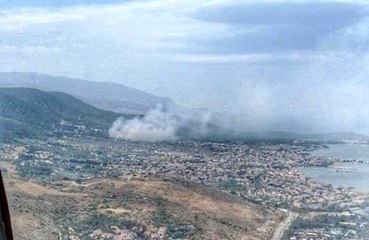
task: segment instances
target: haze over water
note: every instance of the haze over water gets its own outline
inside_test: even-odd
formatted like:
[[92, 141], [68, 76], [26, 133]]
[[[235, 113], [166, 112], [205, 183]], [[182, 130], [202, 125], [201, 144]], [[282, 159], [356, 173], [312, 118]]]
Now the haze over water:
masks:
[[[315, 167], [303, 168], [302, 171], [308, 176], [320, 181], [336, 186], [349, 187], [353, 187], [364, 190], [369, 190], [369, 163], [337, 163], [332, 167], [328, 168], [324, 167]], [[320, 149], [312, 153], [314, 155], [327, 157], [337, 159], [353, 159], [360, 160], [365, 162], [369, 162], [369, 145], [349, 144], [331, 144], [328, 148]]]

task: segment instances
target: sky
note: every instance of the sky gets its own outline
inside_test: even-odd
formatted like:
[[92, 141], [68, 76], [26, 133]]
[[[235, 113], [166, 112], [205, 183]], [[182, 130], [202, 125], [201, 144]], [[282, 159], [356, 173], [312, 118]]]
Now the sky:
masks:
[[187, 107], [204, 108], [238, 117], [254, 128], [302, 131], [306, 132], [351, 131], [369, 133], [369, 1], [299, 1], [277, 0], [256, 1], [252, 0], [128, 0], [124, 1], [102, 0], [83, 1], [79, 0], [51, 1], [42, 0], [24, 1], [19, 0], [9, 1], [0, 0], [0, 71], [16, 71], [37, 72], [91, 80], [117, 82], [158, 95], [172, 98], [176, 103]]

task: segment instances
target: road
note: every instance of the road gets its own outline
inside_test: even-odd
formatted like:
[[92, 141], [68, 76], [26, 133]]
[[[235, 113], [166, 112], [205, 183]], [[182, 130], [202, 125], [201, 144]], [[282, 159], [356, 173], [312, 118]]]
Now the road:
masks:
[[285, 231], [289, 228], [291, 224], [298, 216], [298, 214], [293, 212], [288, 212], [288, 215], [286, 219], [281, 222], [274, 234], [272, 238], [272, 240], [281, 240]]

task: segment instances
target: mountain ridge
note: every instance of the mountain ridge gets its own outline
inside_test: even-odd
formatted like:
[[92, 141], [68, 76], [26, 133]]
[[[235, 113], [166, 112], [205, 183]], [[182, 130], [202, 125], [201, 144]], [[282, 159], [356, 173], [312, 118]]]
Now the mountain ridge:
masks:
[[[0, 88], [0, 138], [7, 139], [17, 137], [31, 137], [43, 135], [56, 130], [64, 128], [68, 128], [73, 130], [78, 126], [85, 128], [92, 133], [97, 129], [107, 136], [107, 131], [111, 125], [121, 114], [99, 109], [88, 104], [70, 95], [59, 92], [45, 92], [37, 89], [27, 88]], [[133, 117], [130, 115], [125, 115], [125, 117]]]
[[165, 106], [174, 104], [170, 98], [163, 97], [159, 97], [149, 93], [117, 83], [109, 82], [99, 82], [61, 76], [55, 76], [33, 72], [0, 72], [0, 87], [20, 87], [33, 88], [49, 92], [54, 91], [67, 93], [89, 104], [102, 109], [119, 113], [138, 114], [144, 113], [158, 104], [161, 104]]

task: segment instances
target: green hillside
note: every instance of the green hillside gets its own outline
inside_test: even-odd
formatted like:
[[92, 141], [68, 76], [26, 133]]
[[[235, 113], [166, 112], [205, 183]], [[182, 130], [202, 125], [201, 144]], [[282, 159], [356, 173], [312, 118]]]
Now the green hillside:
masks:
[[0, 88], [0, 139], [7, 139], [17, 137], [30, 137], [53, 133], [67, 125], [71, 132], [75, 126], [84, 126], [86, 134], [93, 129], [100, 129], [103, 134], [121, 114], [107, 111], [99, 109], [87, 104], [76, 98], [64, 93], [56, 92], [42, 92], [44, 91], [28, 88]]

